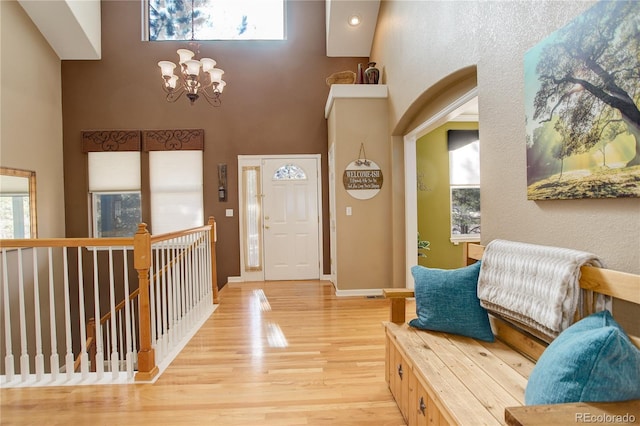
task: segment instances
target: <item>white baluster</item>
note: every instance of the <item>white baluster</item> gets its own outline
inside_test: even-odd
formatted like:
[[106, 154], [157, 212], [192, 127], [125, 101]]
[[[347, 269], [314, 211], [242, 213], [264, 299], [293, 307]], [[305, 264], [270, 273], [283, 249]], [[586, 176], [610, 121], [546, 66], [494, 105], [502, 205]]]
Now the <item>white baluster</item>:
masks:
[[185, 255], [186, 257], [185, 245], [186, 243], [183, 237], [177, 239], [176, 243], [178, 247], [179, 267], [179, 274], [177, 283], [179, 287], [179, 319], [180, 323], [179, 332], [180, 333], [178, 341], [182, 341], [182, 339], [185, 333], [185, 322], [186, 324], [185, 315]]
[[157, 268], [159, 276], [159, 293], [161, 293], [159, 296], [160, 301], [159, 306], [160, 318], [159, 325], [160, 345], [162, 357], [166, 354], [167, 347], [168, 317], [167, 286], [167, 278], [168, 270], [164, 269], [165, 261], [165, 252], [164, 243], [161, 243], [157, 246], [159, 251], [158, 256], [160, 259]]
[[118, 376], [119, 367], [118, 363], [119, 359], [117, 337], [115, 302], [115, 284], [114, 275], [113, 252], [112, 246], [109, 249], [109, 278], [111, 322], [110, 320], [111, 328], [111, 357], [110, 355], [112, 378], [115, 380]]
[[42, 351], [42, 339], [40, 303], [39, 290], [38, 263], [37, 248], [32, 248], [33, 262], [33, 268], [34, 282], [33, 286], [34, 304], [34, 314], [36, 341], [35, 369], [36, 375], [36, 381], [42, 380], [44, 373], [44, 357]]
[[139, 297], [132, 301], [131, 300], [132, 316], [131, 333], [132, 337], [133, 359], [133, 363], [137, 365], [137, 355], [139, 348], [137, 344], [138, 343], [137, 336], [137, 330], [135, 326], [136, 321], [139, 317]]
[[151, 306], [152, 322], [151, 320], [152, 346], [155, 350], [156, 364], [165, 357], [162, 348], [162, 295], [161, 290], [162, 270], [160, 264], [160, 254], [161, 252], [159, 244], [155, 244], [152, 248], [153, 259], [150, 272], [151, 279], [150, 284], [151, 290]]
[[104, 342], [103, 352], [106, 357], [106, 364], [106, 372], [110, 371], [112, 366], [110, 362], [111, 360], [111, 336], [109, 323], [106, 323], [103, 325], [104, 329]]
[[82, 247], [77, 247], [77, 260], [78, 282], [79, 311], [80, 333], [80, 344], [81, 346], [80, 357], [81, 377], [83, 381], [87, 379], [89, 375], [89, 362], [88, 349], [86, 344], [87, 340], [86, 325], [86, 319], [84, 289], [83, 267], [82, 256]]
[[191, 292], [192, 296], [193, 324], [195, 325], [200, 316], [199, 303], [199, 293], [198, 295], [200, 280], [199, 272], [198, 265], [199, 267], [200, 253], [199, 254], [200, 246], [200, 240], [201, 234], [197, 234], [194, 238], [194, 246], [192, 252], [192, 262], [191, 267], [192, 279]]
[[129, 282], [128, 265], [128, 257], [126, 248], [123, 248], [124, 287], [125, 307], [125, 331], [126, 345], [125, 354], [127, 374], [127, 378], [133, 378], [133, 366], [132, 351], [133, 353], [131, 331], [133, 327], [133, 323], [131, 315]]
[[3, 285], [4, 311], [5, 333], [5, 349], [6, 353], [5, 358], [5, 375], [8, 383], [9, 382], [13, 381], [15, 372], [14, 359], [12, 348], [11, 318], [10, 313], [10, 304], [8, 276], [7, 263], [7, 250], [3, 248], [2, 252]]
[[168, 246], [168, 251], [171, 255], [167, 257], [167, 264], [166, 262], [168, 277], [169, 305], [169, 336], [168, 347], [173, 348], [176, 337], [176, 305], [176, 298], [177, 296], [175, 291], [176, 271], [175, 264], [172, 262], [175, 258], [175, 247]]
[[189, 238], [189, 245], [188, 258], [187, 263], [188, 267], [187, 278], [188, 276], [187, 296], [188, 316], [188, 320], [189, 329], [190, 331], [194, 324], [194, 296], [193, 291], [194, 281], [193, 276], [194, 260], [195, 240], [194, 236], [197, 237], [197, 234], [192, 234]]
[[[212, 295], [213, 291], [212, 286], [212, 275], [211, 258], [213, 254], [211, 248], [211, 236], [210, 232], [207, 232], [205, 246], [205, 261], [204, 265], [205, 273], [205, 278], [204, 282], [206, 287], [204, 296], [208, 299], [207, 303], [211, 303], [213, 305]], [[215, 231], [215, 225], [214, 227], [214, 233]], [[214, 284], [217, 285], [217, 283]]]
[[175, 243], [177, 247], [177, 258], [179, 259], [178, 266], [178, 275], [177, 279], [178, 293], [178, 313], [179, 329], [178, 327], [179, 336], [176, 343], [180, 342], [182, 340], [184, 333], [184, 309], [185, 311], [184, 302], [184, 247], [183, 238], [178, 238]]
[[28, 349], [27, 342], [25, 298], [24, 291], [24, 277], [22, 248], [18, 248], [18, 262], [19, 296], [20, 331], [21, 347], [20, 368], [22, 381], [24, 382], [28, 380], [30, 372]]
[[122, 371], [121, 364], [121, 360], [125, 359], [126, 353], [124, 346], [123, 323], [123, 312], [121, 308], [117, 314], [117, 322], [118, 340], [117, 338], [118, 344], [118, 354], [119, 352], [118, 361], [118, 372]]
[[[149, 289], [150, 311], [151, 340], [151, 345], [155, 352], [156, 361], [158, 360], [157, 339], [157, 323], [156, 300], [156, 283], [158, 279], [156, 271], [159, 270], [154, 266], [157, 266], [157, 249], [152, 245], [152, 259], [150, 263], [149, 278]], [[154, 260], [155, 258], [156, 265], [154, 265]]]
[[67, 380], [69, 380], [73, 377], [74, 371], [74, 358], [72, 350], [72, 334], [71, 329], [70, 300], [69, 282], [68, 261], [67, 247], [63, 247], [63, 258], [64, 280], [64, 290], [65, 324], [66, 351], [65, 362], [65, 369]]
[[104, 374], [104, 357], [103, 346], [102, 331], [100, 311], [100, 290], [99, 286], [98, 263], [97, 258], [98, 250], [94, 250], [93, 255], [94, 294], [94, 316], [96, 323], [96, 334], [95, 338], [96, 344], [96, 371], [98, 380], [102, 379]]
[[54, 282], [53, 257], [52, 248], [48, 247], [48, 262], [49, 284], [49, 302], [50, 324], [51, 348], [50, 364], [52, 379], [53, 381], [57, 380], [59, 371], [59, 356], [57, 348], [57, 325], [55, 311], [55, 289]]

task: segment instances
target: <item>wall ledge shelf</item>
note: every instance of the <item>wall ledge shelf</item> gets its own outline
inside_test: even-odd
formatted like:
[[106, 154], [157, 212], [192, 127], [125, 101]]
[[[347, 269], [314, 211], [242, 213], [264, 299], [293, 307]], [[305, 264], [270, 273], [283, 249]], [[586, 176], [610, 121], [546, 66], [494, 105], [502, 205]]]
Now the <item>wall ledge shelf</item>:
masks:
[[353, 99], [360, 98], [387, 98], [388, 94], [387, 85], [379, 84], [333, 84], [331, 86], [327, 101], [325, 108], [325, 118], [328, 118], [335, 99], [340, 98], [349, 98]]

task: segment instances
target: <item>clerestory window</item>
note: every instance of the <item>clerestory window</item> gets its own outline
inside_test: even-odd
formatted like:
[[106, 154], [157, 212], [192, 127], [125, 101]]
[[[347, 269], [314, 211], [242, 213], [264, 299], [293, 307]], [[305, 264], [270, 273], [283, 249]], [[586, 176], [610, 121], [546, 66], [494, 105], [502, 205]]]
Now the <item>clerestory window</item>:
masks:
[[147, 41], [179, 40], [285, 40], [284, 17], [285, 13], [284, 0], [145, 0], [145, 24]]

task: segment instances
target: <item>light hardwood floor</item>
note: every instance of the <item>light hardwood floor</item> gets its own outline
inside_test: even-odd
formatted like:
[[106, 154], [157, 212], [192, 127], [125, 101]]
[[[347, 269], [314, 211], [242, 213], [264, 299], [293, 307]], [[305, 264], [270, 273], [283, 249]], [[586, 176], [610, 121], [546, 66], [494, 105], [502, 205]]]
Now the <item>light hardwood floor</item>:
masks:
[[157, 381], [153, 384], [65, 387], [0, 390], [0, 424], [5, 425], [244, 425], [381, 425], [404, 425], [403, 420], [384, 380], [384, 334], [380, 323], [389, 317], [389, 301], [380, 299], [335, 297], [331, 283], [313, 282], [231, 283], [222, 290], [220, 306]]

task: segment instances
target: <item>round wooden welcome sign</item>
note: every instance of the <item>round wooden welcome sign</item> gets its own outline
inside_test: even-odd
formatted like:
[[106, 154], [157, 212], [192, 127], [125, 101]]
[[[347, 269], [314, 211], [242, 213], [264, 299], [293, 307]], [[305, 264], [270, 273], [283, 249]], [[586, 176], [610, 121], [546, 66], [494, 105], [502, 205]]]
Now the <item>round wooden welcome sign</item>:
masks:
[[358, 160], [350, 163], [346, 168], [343, 174], [343, 184], [346, 191], [353, 197], [357, 199], [364, 200], [372, 198], [379, 192], [383, 184], [383, 175], [379, 166], [371, 160]]

